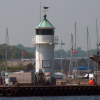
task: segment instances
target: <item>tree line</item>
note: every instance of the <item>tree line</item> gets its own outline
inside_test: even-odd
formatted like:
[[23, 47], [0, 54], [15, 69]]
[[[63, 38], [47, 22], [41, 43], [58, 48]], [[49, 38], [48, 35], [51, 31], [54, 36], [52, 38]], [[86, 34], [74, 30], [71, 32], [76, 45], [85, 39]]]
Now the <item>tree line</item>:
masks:
[[[7, 46], [7, 58], [10, 59], [21, 59], [22, 57], [22, 52], [23, 50], [25, 55], [23, 55], [23, 58], [27, 58], [30, 59], [31, 58], [35, 58], [35, 47], [31, 48], [32, 47], [25, 47], [21, 44], [19, 44], [15, 46]], [[62, 50], [55, 50], [55, 56], [54, 54], [55, 58], [67, 58], [71, 57], [71, 50], [66, 50], [68, 51]], [[73, 54], [73, 56], [82, 57], [87, 57], [88, 56], [88, 52], [81, 49], [81, 47], [78, 47], [76, 50], [76, 54]], [[0, 47], [0, 59], [5, 59], [6, 55], [6, 44], [1, 44]], [[96, 49], [93, 49], [89, 50], [89, 55], [96, 54], [97, 50]]]
[[[94, 55], [98, 52], [97, 51], [96, 49], [92, 49], [88, 51], [85, 51], [80, 48], [82, 47], [78, 47], [76, 50], [76, 54], [73, 53], [73, 57], [77, 56], [78, 57], [88, 57], [88, 53], [89, 51], [89, 56]], [[55, 58], [67, 58], [71, 57], [71, 54], [72, 50], [66, 50], [68, 51], [62, 50], [56, 50], [55, 53]]]
[[[0, 59], [5, 59], [6, 57], [6, 52], [7, 50], [7, 59], [21, 59], [22, 57], [23, 56], [23, 58], [34, 58], [35, 57], [34, 52], [35, 52], [35, 48], [25, 47], [23, 45], [19, 44], [15, 46], [8, 46], [5, 44], [1, 44], [0, 47]], [[22, 51], [23, 51], [25, 55], [23, 55], [22, 56]], [[6, 48], [7, 48], [8, 49], [6, 49]]]

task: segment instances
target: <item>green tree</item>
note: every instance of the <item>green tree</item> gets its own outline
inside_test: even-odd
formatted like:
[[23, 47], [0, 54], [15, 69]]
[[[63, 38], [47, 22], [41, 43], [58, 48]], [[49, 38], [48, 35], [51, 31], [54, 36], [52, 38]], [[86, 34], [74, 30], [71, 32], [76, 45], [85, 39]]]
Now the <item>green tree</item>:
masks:
[[55, 58], [62, 58], [60, 57], [66, 58], [67, 54], [66, 55], [66, 51], [62, 50], [56, 50], [55, 53]]

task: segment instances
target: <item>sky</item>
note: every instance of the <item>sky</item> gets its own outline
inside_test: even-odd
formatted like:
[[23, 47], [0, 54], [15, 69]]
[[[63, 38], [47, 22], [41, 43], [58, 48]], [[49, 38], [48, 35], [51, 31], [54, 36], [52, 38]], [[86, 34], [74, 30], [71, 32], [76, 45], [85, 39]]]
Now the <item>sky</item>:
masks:
[[[9, 44], [12, 45], [22, 44], [27, 47], [33, 47], [32, 42], [32, 36], [36, 35], [35, 34], [35, 29], [34, 29], [40, 22], [40, 1], [41, 3], [41, 20], [44, 13], [43, 10], [43, 6], [48, 6], [49, 8], [47, 12], [47, 18], [55, 27], [55, 36], [58, 36], [59, 42], [62, 40], [65, 44], [63, 47], [65, 50], [69, 50], [71, 47], [71, 35], [72, 33], [74, 37], [75, 31], [75, 27], [74, 25], [76, 21], [76, 45], [77, 47], [81, 47], [83, 50], [87, 50], [87, 26], [89, 30], [89, 36], [90, 40], [89, 47], [91, 49], [96, 49], [96, 43], [97, 39], [96, 30], [96, 19], [98, 20], [98, 24], [97, 22], [98, 28], [98, 32], [100, 35], [100, 0], [0, 0], [0, 44], [5, 43], [6, 39], [6, 30], [8, 27], [9, 39]], [[61, 46], [58, 44], [57, 48], [59, 49]]]

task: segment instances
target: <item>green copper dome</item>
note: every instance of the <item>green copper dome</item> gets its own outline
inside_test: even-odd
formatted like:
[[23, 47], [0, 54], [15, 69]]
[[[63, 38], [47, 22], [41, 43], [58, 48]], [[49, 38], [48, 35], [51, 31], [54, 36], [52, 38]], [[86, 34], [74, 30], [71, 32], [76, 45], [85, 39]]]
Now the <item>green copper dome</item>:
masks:
[[37, 29], [54, 29], [54, 26], [46, 19], [46, 15], [44, 15], [44, 18], [36, 28]]

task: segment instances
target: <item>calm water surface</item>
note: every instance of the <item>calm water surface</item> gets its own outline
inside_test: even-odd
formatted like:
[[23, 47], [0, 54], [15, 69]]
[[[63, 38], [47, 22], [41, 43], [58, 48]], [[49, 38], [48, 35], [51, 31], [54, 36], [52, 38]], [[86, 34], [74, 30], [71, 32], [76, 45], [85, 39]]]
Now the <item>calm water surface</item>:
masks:
[[17, 97], [13, 98], [12, 96], [12, 98], [8, 97], [0, 97], [0, 100], [100, 100], [100, 96], [56, 96], [52, 97], [52, 96], [47, 97], [43, 96], [45, 97]]

